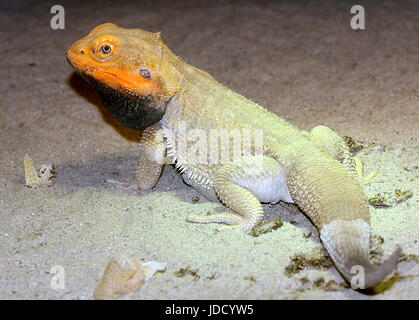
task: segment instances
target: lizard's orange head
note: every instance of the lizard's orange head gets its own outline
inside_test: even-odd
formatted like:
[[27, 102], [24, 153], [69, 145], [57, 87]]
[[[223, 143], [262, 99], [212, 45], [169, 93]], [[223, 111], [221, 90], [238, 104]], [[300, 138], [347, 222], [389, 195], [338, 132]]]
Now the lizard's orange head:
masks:
[[73, 43], [67, 51], [67, 60], [79, 74], [97, 89], [105, 106], [124, 124], [131, 128], [142, 129], [160, 120], [164, 114], [167, 103], [178, 90], [179, 74], [171, 62], [177, 59], [161, 40], [159, 34], [136, 29], [124, 29], [110, 23], [106, 23], [96, 27], [85, 37]]

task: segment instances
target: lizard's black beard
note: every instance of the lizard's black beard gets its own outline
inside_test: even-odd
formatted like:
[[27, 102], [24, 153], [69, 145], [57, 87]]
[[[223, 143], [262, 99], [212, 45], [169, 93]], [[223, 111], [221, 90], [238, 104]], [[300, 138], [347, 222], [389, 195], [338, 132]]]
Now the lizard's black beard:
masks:
[[115, 91], [111, 92], [104, 92], [98, 91], [99, 95], [104, 106], [124, 125], [131, 129], [142, 130], [160, 121], [164, 115], [166, 110], [166, 103], [158, 103], [154, 98], [142, 96], [130, 98], [122, 95]]
[[83, 78], [89, 82], [98, 92], [103, 104], [112, 114], [117, 120], [130, 129], [143, 130], [161, 120], [166, 111], [167, 101], [161, 101], [152, 96], [137, 96], [126, 94], [122, 94], [114, 89], [104, 85], [101, 83], [90, 77], [83, 75]]

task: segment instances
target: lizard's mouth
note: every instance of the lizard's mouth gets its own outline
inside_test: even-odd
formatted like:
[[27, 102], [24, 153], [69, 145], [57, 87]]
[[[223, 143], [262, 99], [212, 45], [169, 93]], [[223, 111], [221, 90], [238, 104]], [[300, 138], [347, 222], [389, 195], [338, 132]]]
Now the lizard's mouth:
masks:
[[89, 65], [77, 56], [72, 54], [68, 51], [70, 51], [69, 49], [66, 54], [66, 59], [68, 63], [72, 66], [76, 73], [82, 77], [83, 78], [85, 78], [86, 74], [88, 76], [94, 76], [94, 73], [98, 71], [98, 69]]
[[83, 71], [83, 67], [80, 65], [82, 65], [78, 58], [70, 52], [70, 48], [66, 53], [66, 59], [67, 61], [73, 68], [77, 73], [82, 73]]

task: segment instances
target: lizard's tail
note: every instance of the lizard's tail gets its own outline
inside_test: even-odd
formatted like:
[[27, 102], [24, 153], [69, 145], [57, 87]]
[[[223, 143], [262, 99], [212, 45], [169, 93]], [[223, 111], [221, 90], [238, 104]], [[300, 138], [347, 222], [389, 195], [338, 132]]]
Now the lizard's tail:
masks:
[[343, 276], [351, 285], [355, 289], [363, 289], [373, 287], [390, 274], [395, 268], [400, 256], [401, 251], [399, 247], [380, 265], [372, 265], [369, 259], [369, 241], [370, 228], [368, 223], [361, 219], [355, 220], [336, 220], [324, 225], [320, 232], [320, 237], [324, 245], [335, 264], [337, 268]]
[[[287, 183], [292, 199], [310, 218], [319, 230], [321, 239], [337, 268], [348, 282], [359, 288], [371, 288], [391, 273], [398, 261], [400, 254], [400, 249], [396, 250], [386, 261], [379, 266], [372, 265], [369, 259], [370, 212], [369, 207], [360, 184], [350, 171], [346, 170], [338, 161], [325, 157], [319, 152], [314, 149], [308, 150], [299, 150], [287, 153], [285, 148], [282, 158], [286, 168], [288, 168]], [[359, 279], [358, 284], [352, 282]], [[294, 155], [298, 152], [298, 156]]]

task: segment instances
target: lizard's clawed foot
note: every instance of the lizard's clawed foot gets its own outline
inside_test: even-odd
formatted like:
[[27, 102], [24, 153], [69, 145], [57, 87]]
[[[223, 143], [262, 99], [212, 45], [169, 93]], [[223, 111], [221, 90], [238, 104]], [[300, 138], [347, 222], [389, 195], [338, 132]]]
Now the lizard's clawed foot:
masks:
[[252, 227], [250, 222], [243, 218], [232, 214], [226, 213], [220, 213], [207, 216], [203, 216], [193, 215], [187, 217], [186, 221], [193, 223], [221, 223], [226, 225], [218, 226], [215, 230], [219, 232], [230, 231], [244, 231], [249, 233], [254, 236], [258, 236], [265, 233], [275, 230], [282, 226], [283, 222], [279, 218], [272, 221], [264, 221], [256, 226]]
[[353, 159], [355, 163], [355, 168], [359, 178], [363, 185], [366, 185], [373, 182], [373, 179], [377, 176], [378, 172], [377, 170], [372, 172], [371, 172], [367, 175], [364, 174], [364, 166], [363, 162], [361, 158], [357, 156], [356, 155]]
[[283, 223], [282, 219], [278, 218], [276, 218], [276, 219], [268, 221], [262, 221], [262, 223], [252, 229], [251, 234], [256, 237], [266, 233], [271, 232], [279, 228], [283, 225]]

